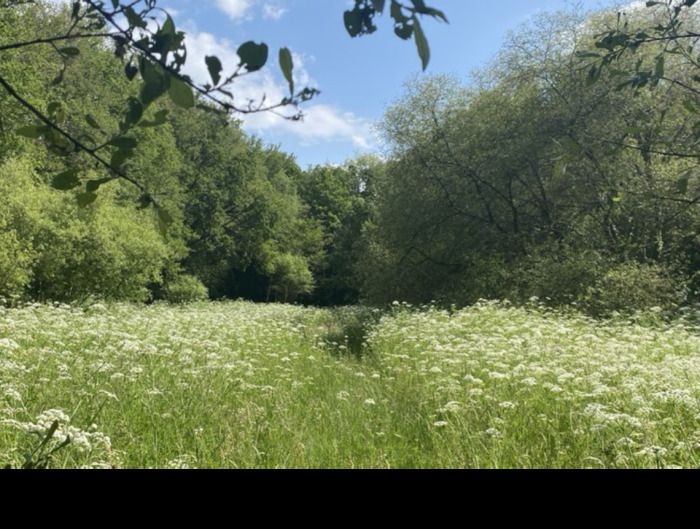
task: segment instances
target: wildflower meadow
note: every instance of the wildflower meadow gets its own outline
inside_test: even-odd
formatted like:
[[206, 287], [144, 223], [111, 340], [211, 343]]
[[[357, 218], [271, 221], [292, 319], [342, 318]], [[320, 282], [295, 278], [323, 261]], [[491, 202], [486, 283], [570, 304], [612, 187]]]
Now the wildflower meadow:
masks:
[[457, 312], [399, 305], [386, 312], [363, 308], [319, 309], [285, 305], [226, 302], [183, 305], [28, 305], [18, 309], [0, 309], [0, 464], [15, 468], [39, 463], [52, 468], [694, 468], [700, 463], [700, 336], [689, 320], [662, 321], [653, 313], [603, 323], [580, 315], [559, 313], [540, 307], [516, 308], [503, 303], [483, 302]]

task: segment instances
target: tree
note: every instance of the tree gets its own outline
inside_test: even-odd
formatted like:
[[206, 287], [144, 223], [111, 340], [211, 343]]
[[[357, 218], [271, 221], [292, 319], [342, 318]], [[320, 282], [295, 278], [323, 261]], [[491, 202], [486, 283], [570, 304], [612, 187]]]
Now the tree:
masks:
[[[687, 111], [697, 117], [692, 132], [695, 142], [700, 142], [700, 57], [696, 48], [700, 42], [700, 24], [695, 7], [698, 0], [667, 0], [663, 1], [645, 1], [646, 13], [638, 7], [618, 13], [615, 24], [595, 36], [594, 48], [578, 52], [578, 57], [591, 60], [587, 66], [589, 83], [596, 83], [606, 71], [618, 80], [617, 89], [631, 89], [636, 93], [645, 88], [654, 90], [664, 85], [672, 85], [678, 89]], [[653, 146], [658, 153], [678, 158], [700, 158], [700, 153], [679, 149], [680, 142], [674, 137]], [[630, 57], [635, 59], [632, 65], [626, 60]], [[671, 67], [682, 63], [683, 69]]]
[[[407, 94], [387, 111], [381, 129], [392, 152], [386, 167], [386, 177], [379, 180], [375, 209], [365, 231], [368, 239], [362, 265], [365, 298], [382, 304], [397, 299], [419, 304], [435, 300], [466, 305], [481, 298], [523, 300], [535, 295], [554, 304], [582, 301], [599, 313], [605, 310], [594, 298], [606, 294], [610, 308], [634, 298], [628, 294], [645, 281], [660, 286], [659, 304], [667, 304], [697, 269], [698, 241], [693, 235], [698, 225], [698, 203], [688, 196], [699, 191], [697, 182], [682, 181], [684, 175], [697, 173], [697, 161], [656, 154], [652, 146], [686, 128], [687, 112], [678, 95], [682, 88], [671, 83], [653, 91], [639, 91], [635, 97], [618, 88], [621, 79], [605, 70], [595, 84], [588, 81], [588, 59], [575, 52], [590, 48], [611, 14], [602, 13], [589, 18], [559, 14], [538, 18], [526, 29], [508, 39], [493, 65], [476, 77], [476, 82], [466, 87], [445, 77], [427, 78], [408, 86]], [[675, 60], [667, 65], [668, 76], [681, 76], [688, 68]], [[618, 68], [634, 68], [635, 57], [620, 57]], [[680, 145], [693, 145], [686, 136], [677, 136]], [[633, 143], [638, 149], [623, 148]]]
[[[54, 79], [54, 86], [62, 83], [66, 72], [78, 56], [87, 54], [96, 47], [109, 48], [124, 65], [123, 75], [130, 81], [138, 80], [138, 87], [123, 103], [118, 128], [99, 141], [75, 132], [77, 120], [95, 130], [103, 130], [102, 125], [90, 114], [78, 117], [68, 114], [63, 101], [51, 101], [44, 110], [34, 105], [6, 78], [0, 75], [0, 85], [16, 102], [33, 116], [35, 123], [20, 128], [17, 133], [28, 138], [42, 140], [51, 152], [61, 156], [82, 153], [107, 172], [105, 177], [85, 182], [76, 167], [56, 175], [52, 183], [57, 189], [68, 190], [85, 186], [84, 192], [78, 195], [78, 203], [83, 207], [95, 201], [99, 187], [115, 179], [127, 180], [140, 191], [139, 203], [143, 206], [154, 205], [164, 228], [172, 223], [171, 215], [144, 184], [126, 170], [127, 161], [134, 157], [139, 143], [136, 131], [140, 128], [158, 127], [168, 120], [169, 110], [153, 104], [166, 94], [174, 106], [188, 109], [197, 106], [208, 110], [240, 115], [261, 112], [281, 112], [287, 119], [298, 120], [302, 117], [299, 106], [320, 94], [316, 88], [294, 86], [292, 52], [287, 48], [280, 49], [277, 56], [280, 69], [289, 86], [289, 94], [280, 101], [267, 102], [263, 93], [258, 100], [239, 103], [235, 96], [235, 84], [238, 79], [261, 70], [268, 62], [270, 51], [266, 43], [244, 42], [237, 50], [240, 62], [227, 71], [219, 58], [209, 55], [205, 60], [212, 82], [200, 85], [183, 73], [187, 58], [185, 34], [177, 29], [173, 18], [153, 0], [74, 0], [70, 5], [62, 30], [42, 28], [42, 32], [31, 38], [0, 44], [0, 55], [36, 46], [48, 46], [60, 59], [63, 66]], [[414, 38], [424, 69], [429, 61], [429, 47], [420, 23], [420, 17], [426, 16], [447, 22], [445, 14], [425, 4], [424, 0], [410, 0], [410, 4], [390, 0], [390, 14], [395, 24], [395, 34], [403, 39]], [[385, 11], [387, 0], [355, 0], [354, 8], [344, 13], [345, 28], [354, 37], [372, 33], [377, 29], [372, 20]], [[42, 6], [38, 0], [2, 0], [0, 11], [21, 11]]]

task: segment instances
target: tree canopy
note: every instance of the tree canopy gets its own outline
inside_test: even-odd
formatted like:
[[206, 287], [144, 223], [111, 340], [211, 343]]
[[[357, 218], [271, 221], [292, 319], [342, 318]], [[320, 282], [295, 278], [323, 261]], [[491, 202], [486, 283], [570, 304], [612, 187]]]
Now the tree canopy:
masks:
[[[498, 56], [466, 82], [446, 76], [424, 76], [407, 84], [404, 94], [388, 108], [378, 127], [387, 148], [384, 157], [360, 157], [342, 164], [300, 168], [293, 156], [246, 134], [231, 114], [183, 81], [195, 104], [184, 104], [183, 92], [167, 83], [179, 78], [166, 68], [182, 52], [159, 43], [169, 18], [146, 19], [150, 38], [145, 47], [166, 64], [145, 60], [138, 49], [120, 52], [114, 37], [88, 37], [47, 44], [55, 29], [76, 23], [72, 9], [32, 2], [0, 10], [2, 42], [34, 43], [0, 51], [0, 78], [57, 128], [48, 125], [9, 92], [0, 91], [0, 294], [11, 303], [19, 299], [69, 301], [88, 299], [184, 301], [229, 298], [336, 305], [362, 302], [380, 306], [395, 301], [465, 305], [487, 297], [526, 303], [533, 297], [552, 305], [567, 305], [599, 316], [652, 307], [674, 309], [700, 300], [700, 176], [697, 54], [693, 50], [697, 7], [687, 3], [652, 5], [624, 13], [568, 11], [540, 16], [507, 38]], [[344, 17], [355, 37], [374, 32], [373, 18], [390, 2], [356, 2]], [[211, 83], [200, 88], [215, 98], [231, 99], [220, 90], [228, 75], [209, 57]], [[423, 12], [422, 3], [401, 11], [416, 40], [415, 19], [442, 14]], [[232, 67], [244, 76], [261, 64], [251, 60]], [[87, 5], [79, 2], [78, 16], [90, 21]], [[394, 19], [398, 37], [410, 32]], [[76, 149], [69, 136], [94, 152]], [[279, 109], [302, 110], [291, 102]], [[668, 23], [676, 27], [663, 38]]]
[[[92, 114], [73, 115], [61, 100], [50, 101], [44, 109], [32, 104], [23, 92], [0, 75], [0, 87], [35, 118], [35, 123], [21, 127], [16, 132], [25, 137], [43, 141], [51, 152], [63, 156], [80, 152], [106, 169], [109, 176], [85, 182], [78, 168], [73, 167], [55, 176], [51, 181], [56, 189], [67, 190], [84, 186], [84, 192], [78, 195], [78, 205], [85, 206], [95, 201], [99, 187], [117, 178], [130, 182], [141, 191], [141, 205], [154, 205], [164, 228], [172, 223], [170, 215], [151, 191], [126, 171], [127, 161], [135, 155], [139, 142], [135, 130], [161, 126], [167, 121], [170, 108], [154, 110], [156, 102], [166, 95], [174, 106], [185, 109], [199, 107], [228, 114], [249, 114], [263, 112], [281, 112], [286, 119], [299, 120], [302, 116], [299, 106], [320, 94], [317, 88], [295, 86], [293, 55], [287, 47], [281, 48], [276, 55], [278, 65], [288, 84], [289, 92], [282, 100], [269, 102], [263, 93], [255, 100], [240, 101], [236, 96], [236, 82], [241, 78], [258, 72], [269, 62], [270, 50], [264, 42], [246, 41], [237, 48], [238, 65], [224, 65], [217, 56], [206, 56], [205, 61], [211, 80], [201, 85], [182, 72], [187, 60], [186, 34], [178, 29], [171, 15], [154, 0], [77, 0], [69, 3], [64, 20], [54, 18], [50, 27], [40, 26], [36, 34], [26, 38], [8, 39], [0, 44], [0, 55], [36, 46], [46, 46], [54, 53], [61, 66], [51, 85], [61, 85], [71, 65], [78, 56], [92, 53], [96, 46], [109, 49], [122, 64], [125, 79], [138, 82], [125, 102], [118, 102], [122, 107], [117, 130], [106, 130]], [[412, 0], [408, 3], [390, 0], [390, 16], [394, 20], [396, 35], [403, 39], [414, 37], [424, 70], [429, 63], [429, 46], [419, 19], [425, 16], [448, 22], [444, 12], [426, 5], [423, 0]], [[372, 33], [377, 29], [372, 20], [384, 12], [387, 2], [383, 0], [355, 0], [355, 6], [344, 13], [345, 27], [352, 38]], [[0, 9], [15, 11], [18, 17], [37, 1], [3, 0]], [[77, 134], [72, 130], [78, 123], [103, 134], [99, 140], [88, 134]]]

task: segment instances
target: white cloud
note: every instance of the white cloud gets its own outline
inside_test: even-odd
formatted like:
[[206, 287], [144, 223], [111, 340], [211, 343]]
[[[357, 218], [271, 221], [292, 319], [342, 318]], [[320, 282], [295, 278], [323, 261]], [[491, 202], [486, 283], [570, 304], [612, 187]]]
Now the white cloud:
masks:
[[216, 0], [217, 7], [229, 16], [232, 20], [237, 21], [252, 18], [252, 12], [254, 7], [261, 6], [261, 12], [263, 17], [267, 19], [279, 20], [288, 10], [275, 2], [266, 2], [262, 5], [260, 0]]
[[266, 3], [263, 7], [263, 17], [267, 19], [278, 20], [287, 12], [287, 9], [278, 5]]
[[[292, 122], [270, 112], [264, 112], [235, 117], [242, 119], [246, 131], [262, 135], [267, 132], [279, 132], [291, 134], [307, 144], [329, 141], [342, 141], [351, 142], [357, 149], [370, 150], [376, 141], [371, 122], [350, 112], [343, 111], [332, 105], [318, 104], [311, 102], [303, 106], [304, 120], [300, 122]], [[209, 33], [192, 31], [187, 33], [188, 60], [184, 71], [199, 83], [211, 82], [204, 58], [208, 55], [215, 55], [221, 60], [224, 70], [222, 77], [232, 72], [239, 62], [235, 45], [226, 39], [219, 39]], [[288, 93], [286, 82], [279, 76], [273, 74], [273, 66], [237, 80], [233, 87], [234, 101], [238, 106], [246, 106], [249, 100], [259, 101], [264, 93], [267, 103], [275, 103], [282, 100]], [[299, 87], [314, 86], [314, 82], [305, 67], [303, 57], [294, 54], [295, 82]]]
[[238, 20], [243, 18], [246, 16], [252, 5], [252, 0], [217, 0], [217, 6], [231, 18], [234, 20]]

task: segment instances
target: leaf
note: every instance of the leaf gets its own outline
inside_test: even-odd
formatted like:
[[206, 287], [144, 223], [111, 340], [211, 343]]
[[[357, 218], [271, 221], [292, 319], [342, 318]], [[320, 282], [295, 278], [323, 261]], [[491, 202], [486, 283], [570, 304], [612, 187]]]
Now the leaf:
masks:
[[133, 80], [138, 72], [138, 68], [135, 66], [130, 62], [128, 62], [125, 66], [124, 73], [125, 71], [125, 75], [129, 81]]
[[166, 19], [160, 31], [164, 35], [169, 35], [174, 36], [176, 31], [175, 25], [173, 20], [169, 14], [166, 14]]
[[71, 169], [53, 177], [51, 184], [54, 189], [65, 191], [70, 190], [80, 186], [81, 182], [77, 175], [78, 175], [78, 169]]
[[110, 161], [110, 165], [113, 169], [117, 169], [125, 163], [127, 159], [133, 156], [134, 152], [131, 150], [117, 150], [112, 156]]
[[142, 86], [139, 98], [145, 108], [168, 90], [168, 79], [165, 75], [161, 67], [145, 59], [141, 59], [140, 64], [140, 71], [144, 82]]
[[686, 174], [679, 178], [676, 182], [676, 190], [681, 194], [686, 194], [688, 190], [689, 184], [689, 176], [690, 175]]
[[65, 70], [66, 69], [62, 69], [56, 77], [52, 80], [51, 84], [52, 86], [56, 86], [62, 83], [64, 78]]
[[173, 219], [171, 215], [164, 209], [160, 207], [157, 207], [158, 221], [159, 229], [163, 235], [166, 235], [168, 228], [173, 224]]
[[659, 79], [664, 77], [665, 69], [665, 60], [664, 55], [659, 55], [656, 60], [655, 69], [655, 77]]
[[291, 95], [295, 94], [294, 93], [293, 66], [293, 60], [291, 52], [287, 47], [280, 49], [279, 56], [279, 61], [280, 67], [284, 76], [288, 83]]
[[383, 13], [385, 6], [385, 0], [372, 0], [372, 5], [375, 11], [379, 13]]
[[89, 114], [85, 115], [85, 119], [89, 126], [97, 130], [102, 130], [101, 126], [99, 124], [93, 116]]
[[15, 132], [19, 135], [28, 138], [33, 139], [37, 139], [43, 135], [46, 131], [46, 127], [42, 126], [27, 126], [19, 128]]
[[394, 29], [396, 35], [400, 38], [404, 40], [410, 39], [413, 35], [414, 31], [414, 27], [408, 24], [396, 25]]
[[66, 117], [65, 109], [61, 103], [57, 102], [51, 102], [47, 107], [47, 111], [49, 115], [55, 123], [59, 124], [64, 122]]
[[259, 70], [266, 64], [268, 57], [269, 50], [267, 45], [265, 43], [257, 44], [251, 40], [239, 46], [237, 53], [241, 61], [240, 65], [246, 67], [247, 71], [252, 72]]
[[128, 101], [128, 105], [129, 107], [125, 113], [125, 120], [121, 128], [123, 133], [124, 132], [133, 125], [139, 122], [143, 115], [144, 110], [143, 106], [140, 101], [135, 98], [131, 97]]
[[195, 98], [191, 88], [183, 81], [177, 77], [171, 77], [170, 86], [168, 90], [168, 94], [171, 100], [178, 106], [182, 108], [188, 109], [195, 106]]
[[108, 145], [114, 146], [120, 149], [135, 149], [137, 145], [137, 140], [133, 138], [121, 136], [122, 137], [116, 137], [111, 139], [108, 143]]
[[79, 55], [80, 55], [80, 51], [78, 48], [74, 47], [66, 47], [58, 49], [59, 53], [67, 57], [75, 57]]
[[403, 25], [410, 19], [404, 15], [400, 4], [394, 0], [392, 0], [391, 8], [390, 13], [391, 18], [398, 24]]
[[344, 12], [344, 24], [347, 31], [350, 36], [354, 38], [359, 35], [362, 31], [362, 14], [356, 7], [355, 9]]
[[136, 12], [132, 7], [129, 6], [124, 9], [124, 14], [126, 15], [127, 21], [130, 27], [146, 29], [147, 25], [143, 18], [138, 14]]
[[415, 40], [419, 55], [421, 59], [423, 70], [425, 71], [429, 63], [430, 59], [430, 51], [429, 47], [428, 42], [422, 29], [420, 22], [416, 19], [414, 22], [414, 34]]
[[586, 86], [591, 86], [597, 82], [600, 78], [602, 70], [599, 66], [593, 65], [589, 70], [588, 75], [586, 81]]
[[426, 14], [438, 19], [442, 20], [444, 22], [449, 24], [449, 21], [444, 13], [444, 12], [434, 8], [426, 8], [425, 13]]
[[113, 177], [108, 177], [96, 180], [91, 180], [87, 182], [85, 188], [88, 193], [93, 193], [97, 191], [102, 185], [112, 181], [116, 178]]
[[212, 80], [215, 86], [219, 84], [221, 78], [220, 74], [223, 69], [222, 65], [218, 57], [214, 56], [205, 56], [205, 62]]
[[145, 121], [141, 122], [138, 126], [144, 128], [154, 127], [159, 126], [165, 123], [167, 116], [169, 112], [166, 108], [155, 113], [153, 120], [149, 121]]
[[98, 195], [93, 192], [88, 192], [82, 193], [76, 196], [77, 203], [80, 208], [83, 208], [91, 204], [96, 201]]

